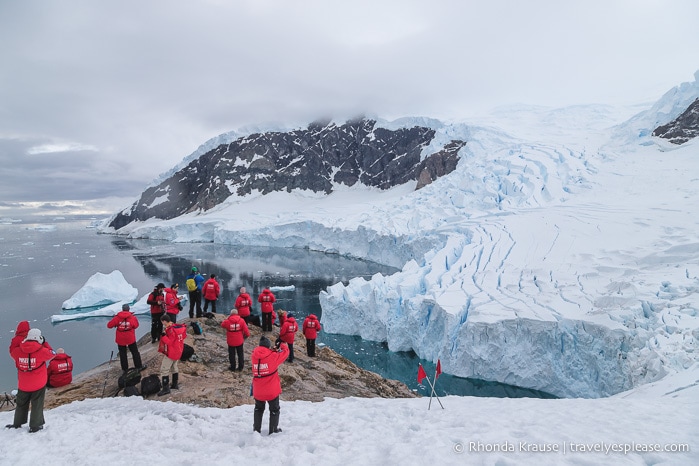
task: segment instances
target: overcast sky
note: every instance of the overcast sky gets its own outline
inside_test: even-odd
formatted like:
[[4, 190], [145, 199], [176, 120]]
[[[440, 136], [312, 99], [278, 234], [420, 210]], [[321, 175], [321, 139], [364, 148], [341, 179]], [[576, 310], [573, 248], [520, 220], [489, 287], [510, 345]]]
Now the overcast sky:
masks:
[[427, 116], [449, 120], [475, 117], [497, 106], [516, 103], [556, 106], [595, 103], [625, 104], [654, 101], [672, 87], [691, 80], [699, 67], [699, 2], [693, 0], [479, 1], [371, 0], [335, 1], [251, 0], [165, 1], [22, 0], [0, 2], [0, 216], [18, 203], [68, 203], [111, 211], [135, 199], [152, 180], [172, 167], [211, 137], [246, 125], [273, 122], [298, 125], [325, 116], [347, 116], [365, 112], [389, 119], [405, 116]]

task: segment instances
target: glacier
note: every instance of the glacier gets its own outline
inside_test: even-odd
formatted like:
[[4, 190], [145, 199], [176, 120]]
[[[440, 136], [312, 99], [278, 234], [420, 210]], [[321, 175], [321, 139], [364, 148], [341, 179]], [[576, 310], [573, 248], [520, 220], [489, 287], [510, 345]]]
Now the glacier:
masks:
[[655, 125], [667, 123], [699, 96], [697, 80], [668, 91], [657, 103], [624, 107], [591, 105], [555, 109], [520, 105], [502, 108], [477, 120], [447, 123], [425, 118], [407, 118], [381, 124], [391, 127], [429, 124], [438, 133], [426, 153], [437, 150], [440, 143], [457, 137], [467, 141], [456, 170], [415, 192], [413, 183], [388, 190], [339, 186], [327, 197], [304, 191], [230, 198], [215, 208], [165, 221], [156, 219], [130, 224], [115, 232], [135, 238], [162, 239], [177, 242], [214, 242], [234, 245], [303, 248], [356, 257], [400, 268], [398, 273], [335, 284], [320, 294], [323, 330], [387, 342], [390, 351], [415, 351], [422, 359], [441, 360], [444, 372], [546, 391], [557, 396], [595, 398], [616, 394], [696, 366], [699, 334], [699, 214], [699, 142], [695, 140], [678, 147], [650, 136]]

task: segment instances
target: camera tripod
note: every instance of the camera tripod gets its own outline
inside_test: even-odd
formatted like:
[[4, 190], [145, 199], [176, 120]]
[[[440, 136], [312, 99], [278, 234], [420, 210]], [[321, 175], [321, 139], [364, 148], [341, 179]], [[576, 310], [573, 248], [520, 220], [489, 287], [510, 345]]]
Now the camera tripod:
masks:
[[0, 408], [2, 408], [6, 405], [14, 407], [15, 406], [15, 402], [13, 398], [6, 392], [4, 394], [4, 398], [0, 398], [2, 400], [0, 403]]

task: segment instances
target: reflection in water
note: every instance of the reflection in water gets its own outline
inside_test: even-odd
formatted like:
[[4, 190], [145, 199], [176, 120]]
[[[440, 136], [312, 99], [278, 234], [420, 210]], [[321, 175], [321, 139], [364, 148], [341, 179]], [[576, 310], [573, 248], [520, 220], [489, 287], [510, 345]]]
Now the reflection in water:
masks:
[[[111, 244], [119, 250], [130, 251], [147, 275], [166, 284], [183, 283], [192, 266], [197, 266], [203, 275], [215, 274], [222, 288], [218, 306], [219, 312], [226, 313], [231, 309], [241, 286], [245, 286], [255, 300], [265, 286], [295, 286], [294, 291], [279, 291], [275, 293], [277, 301], [274, 309], [284, 309], [295, 314], [300, 324], [310, 312], [322, 316], [318, 296], [320, 291], [338, 282], [346, 283], [354, 277], [368, 278], [377, 273], [388, 274], [396, 273], [397, 269], [374, 263], [306, 250], [256, 247], [239, 248], [227, 245], [208, 243], [175, 243], [145, 240], [114, 238]], [[423, 395], [429, 395], [429, 387], [417, 385], [417, 364], [421, 361], [431, 379], [434, 374], [434, 364], [420, 360], [414, 352], [390, 352], [385, 343], [366, 341], [358, 337], [321, 332], [318, 338], [318, 345], [326, 345], [361, 367], [377, 373], [386, 378], [399, 380]], [[554, 398], [545, 393], [497, 383], [456, 377], [442, 373], [436, 387], [437, 395]], [[253, 312], [260, 312], [256, 305]]]

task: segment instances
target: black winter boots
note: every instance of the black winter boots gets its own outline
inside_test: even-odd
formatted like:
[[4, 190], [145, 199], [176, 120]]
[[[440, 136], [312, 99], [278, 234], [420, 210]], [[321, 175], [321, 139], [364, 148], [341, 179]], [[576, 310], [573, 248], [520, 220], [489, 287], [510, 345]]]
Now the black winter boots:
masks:
[[278, 433], [283, 431], [278, 426], [280, 415], [280, 411], [274, 411], [270, 410], [269, 430], [269, 434]]
[[[169, 376], [163, 376], [162, 379], [162, 389], [158, 392], [157, 396], [163, 396], [169, 394], [170, 394]], [[174, 374], [173, 376], [173, 383], [174, 381]]]
[[172, 382], [171, 389], [179, 389], [178, 380], [179, 373], [174, 373], [172, 376]]

